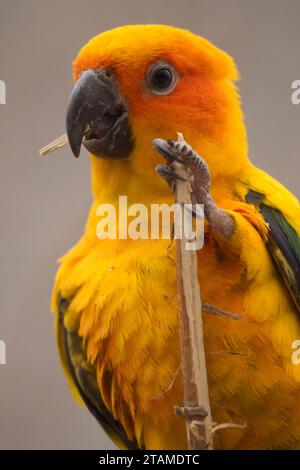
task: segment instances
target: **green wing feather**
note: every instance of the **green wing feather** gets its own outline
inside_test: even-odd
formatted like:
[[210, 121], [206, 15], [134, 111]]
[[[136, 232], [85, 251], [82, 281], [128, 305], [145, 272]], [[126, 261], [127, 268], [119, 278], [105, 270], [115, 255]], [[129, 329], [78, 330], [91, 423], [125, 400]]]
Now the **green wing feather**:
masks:
[[269, 235], [267, 245], [277, 267], [290, 293], [300, 314], [300, 238], [296, 231], [288, 222], [282, 213], [277, 209], [272, 207], [264, 202], [265, 195], [251, 189], [246, 196], [246, 202], [253, 204], [257, 207], [266, 222], [269, 226]]

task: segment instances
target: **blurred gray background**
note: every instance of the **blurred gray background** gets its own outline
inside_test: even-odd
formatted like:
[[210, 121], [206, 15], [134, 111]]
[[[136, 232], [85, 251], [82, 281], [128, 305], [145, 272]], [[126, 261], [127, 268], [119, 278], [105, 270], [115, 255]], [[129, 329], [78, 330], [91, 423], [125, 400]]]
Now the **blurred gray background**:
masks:
[[300, 42], [300, 0], [38, 0], [0, 0], [0, 78], [7, 84], [7, 105], [0, 105], [0, 127], [1, 255], [0, 338], [7, 343], [7, 365], [0, 365], [0, 449], [91, 449], [108, 449], [114, 447], [89, 412], [74, 403], [59, 365], [53, 331], [53, 318], [49, 310], [49, 301], [58, 258], [80, 237], [90, 203], [89, 162], [84, 157], [76, 161], [68, 148], [47, 158], [38, 157], [38, 148], [63, 133], [66, 104], [71, 88], [71, 61], [82, 45], [93, 36], [107, 29], [128, 23], [164, 23], [186, 28], [206, 37], [231, 54], [237, 62], [242, 78], [240, 85], [250, 144], [250, 154], [255, 163], [275, 176], [299, 196], [300, 105], [291, 104], [291, 82], [300, 78], [299, 46]]

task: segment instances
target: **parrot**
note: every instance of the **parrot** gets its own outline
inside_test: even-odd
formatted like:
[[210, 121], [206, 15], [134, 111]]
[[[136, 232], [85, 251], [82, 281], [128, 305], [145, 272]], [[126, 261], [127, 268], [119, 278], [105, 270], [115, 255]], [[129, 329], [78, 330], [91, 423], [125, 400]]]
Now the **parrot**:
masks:
[[[192, 201], [204, 206], [204, 245], [197, 253], [197, 274], [201, 292], [204, 340], [212, 417], [215, 424], [214, 443], [216, 449], [300, 449], [300, 366], [292, 360], [293, 344], [300, 336], [300, 212], [298, 199], [276, 180], [251, 162], [237, 82], [239, 74], [233, 58], [209, 41], [187, 30], [160, 24], [122, 26], [103, 32], [89, 41], [78, 53], [73, 63], [74, 86], [66, 109], [66, 128], [71, 151], [77, 158], [83, 147], [88, 151], [91, 167], [91, 181], [93, 200], [82, 237], [60, 260], [51, 300], [60, 359], [74, 398], [89, 410], [116, 446], [122, 449], [171, 450], [188, 448], [185, 421], [174, 413], [174, 408], [184, 402], [177, 300], [176, 267], [176, 251], [171, 239], [131, 238], [101, 239], [96, 236], [99, 204], [117, 206], [120, 195], [126, 195], [129, 204], [142, 203], [148, 208], [153, 204], [172, 204], [178, 175], [175, 162], [180, 162], [191, 174]], [[217, 315], [213, 312], [230, 312], [233, 316]], [[178, 131], [184, 136], [185, 142], [177, 140]], [[218, 426], [223, 423], [231, 423], [236, 426]]]

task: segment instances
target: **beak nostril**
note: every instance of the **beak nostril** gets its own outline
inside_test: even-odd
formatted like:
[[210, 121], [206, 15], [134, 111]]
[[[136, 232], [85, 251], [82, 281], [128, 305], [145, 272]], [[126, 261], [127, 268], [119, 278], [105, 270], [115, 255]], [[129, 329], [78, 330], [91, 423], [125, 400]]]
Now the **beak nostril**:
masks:
[[113, 75], [113, 71], [110, 69], [105, 69], [105, 75], [109, 78], [111, 78]]
[[112, 82], [114, 78], [114, 75], [113, 70], [109, 69], [103, 69], [99, 68], [101, 69], [90, 69], [92, 73], [94, 73], [98, 79], [99, 78], [102, 81], [108, 83]]

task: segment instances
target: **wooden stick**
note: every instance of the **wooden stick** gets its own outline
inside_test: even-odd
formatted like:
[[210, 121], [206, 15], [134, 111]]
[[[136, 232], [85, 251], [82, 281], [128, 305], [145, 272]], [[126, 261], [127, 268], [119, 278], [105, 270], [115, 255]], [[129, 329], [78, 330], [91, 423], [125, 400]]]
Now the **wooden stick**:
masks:
[[[184, 390], [184, 401], [182, 406], [175, 408], [175, 413], [183, 418], [186, 424], [189, 449], [198, 450], [213, 449], [212, 434], [213, 427], [209, 397], [203, 334], [203, 326], [201, 308], [200, 290], [198, 280], [196, 251], [186, 250], [186, 245], [190, 240], [185, 239], [184, 232], [181, 237], [176, 240], [177, 266], [177, 282], [179, 301], [179, 315], [182, 367]], [[185, 168], [180, 163], [175, 163], [175, 171], [188, 181], [176, 180], [175, 202], [182, 206], [182, 215], [184, 210], [183, 205], [191, 203], [191, 189], [188, 180], [190, 176]]]
[[63, 134], [63, 135], [59, 137], [45, 146], [39, 149], [39, 155], [44, 156], [45, 156], [63, 147], [68, 143], [68, 139], [67, 134]]

